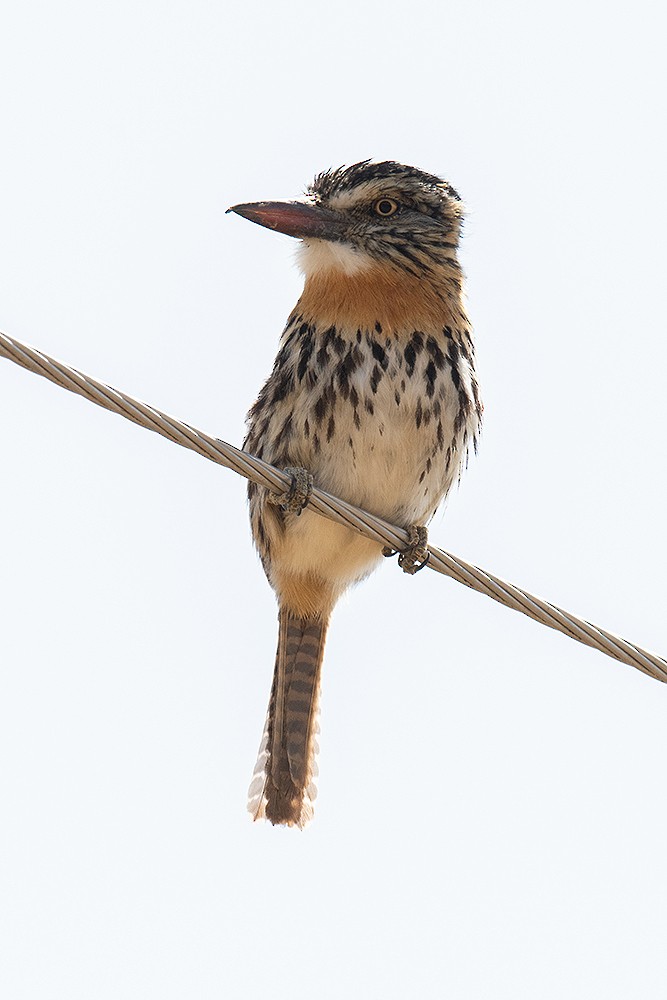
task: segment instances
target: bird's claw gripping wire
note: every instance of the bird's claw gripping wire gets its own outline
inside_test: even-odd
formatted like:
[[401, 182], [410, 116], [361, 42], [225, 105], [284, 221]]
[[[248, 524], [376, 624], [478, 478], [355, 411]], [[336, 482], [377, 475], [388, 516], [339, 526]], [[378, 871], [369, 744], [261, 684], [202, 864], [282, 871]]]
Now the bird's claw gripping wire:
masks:
[[312, 494], [313, 486], [313, 475], [305, 469], [300, 467], [288, 467], [283, 470], [285, 474], [291, 477], [291, 484], [288, 490], [282, 493], [268, 492], [268, 498], [269, 502], [278, 506], [284, 511], [294, 513], [299, 516], [307, 505]]
[[[413, 525], [407, 529], [409, 537], [409, 544], [407, 548], [398, 553], [398, 563], [401, 569], [409, 575], [413, 575], [425, 567], [429, 563], [430, 554], [428, 547], [428, 535], [427, 528], [423, 526]], [[383, 556], [390, 557], [396, 555], [397, 551], [385, 546], [382, 551]]]

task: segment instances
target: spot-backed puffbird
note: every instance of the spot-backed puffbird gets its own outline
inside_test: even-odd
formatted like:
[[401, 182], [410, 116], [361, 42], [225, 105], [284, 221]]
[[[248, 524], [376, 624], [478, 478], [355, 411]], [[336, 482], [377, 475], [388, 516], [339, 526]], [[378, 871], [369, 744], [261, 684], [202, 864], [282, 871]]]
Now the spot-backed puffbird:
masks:
[[267, 720], [248, 802], [252, 815], [279, 824], [302, 826], [311, 818], [315, 787], [320, 674], [327, 624], [336, 601], [349, 586], [365, 578], [388, 552], [378, 544], [307, 509], [310, 484], [408, 529], [413, 545], [398, 557], [405, 572], [415, 572], [426, 558], [426, 524], [457, 479], [480, 432], [482, 409], [474, 367], [474, 348], [464, 302], [463, 278], [457, 255], [463, 210], [457, 191], [439, 177], [395, 162], [364, 162], [318, 174], [303, 201], [239, 204], [229, 210], [260, 225], [301, 240], [298, 256], [305, 278], [303, 292], [284, 328], [273, 369], [249, 413], [244, 449], [292, 474], [292, 489], [279, 497], [252, 483], [249, 487], [250, 518], [255, 545], [279, 604], [279, 640]]

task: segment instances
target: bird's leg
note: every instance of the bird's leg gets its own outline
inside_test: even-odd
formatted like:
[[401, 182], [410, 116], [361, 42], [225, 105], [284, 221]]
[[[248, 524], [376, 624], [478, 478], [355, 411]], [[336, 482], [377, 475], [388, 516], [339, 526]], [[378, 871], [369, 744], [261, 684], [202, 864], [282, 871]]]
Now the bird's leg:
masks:
[[[428, 564], [430, 554], [428, 550], [428, 532], [425, 526], [412, 525], [407, 528], [409, 539], [408, 547], [398, 553], [398, 561], [400, 568], [409, 575], [413, 575]], [[386, 558], [397, 554], [395, 550], [385, 546], [381, 552]]]
[[284, 511], [295, 513], [299, 516], [310, 500], [313, 488], [313, 476], [306, 469], [299, 467], [288, 467], [283, 470], [285, 474], [291, 477], [291, 484], [288, 490], [282, 493], [268, 492], [268, 498], [269, 502], [278, 506]]

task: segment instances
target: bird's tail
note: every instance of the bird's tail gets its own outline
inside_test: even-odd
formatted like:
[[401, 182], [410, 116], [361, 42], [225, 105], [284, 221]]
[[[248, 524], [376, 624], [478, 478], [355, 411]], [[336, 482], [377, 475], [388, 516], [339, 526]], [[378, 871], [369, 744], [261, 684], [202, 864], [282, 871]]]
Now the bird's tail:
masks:
[[314, 780], [317, 775], [316, 755], [319, 750], [316, 738], [319, 728], [317, 723], [321, 666], [328, 622], [328, 618], [298, 617], [281, 607], [279, 618], [279, 637], [273, 681], [266, 723], [258, 758], [249, 791], [248, 808], [254, 819], [265, 818], [274, 824], [303, 827], [312, 817], [314, 800], [317, 793]]

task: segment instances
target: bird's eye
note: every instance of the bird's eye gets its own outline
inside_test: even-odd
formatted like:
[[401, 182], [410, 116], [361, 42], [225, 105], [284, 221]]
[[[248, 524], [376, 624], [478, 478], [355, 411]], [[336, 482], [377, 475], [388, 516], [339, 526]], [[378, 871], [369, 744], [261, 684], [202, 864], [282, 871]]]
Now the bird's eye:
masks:
[[376, 214], [384, 217], [388, 217], [393, 215], [398, 211], [399, 205], [394, 199], [383, 198], [375, 202], [374, 207]]

